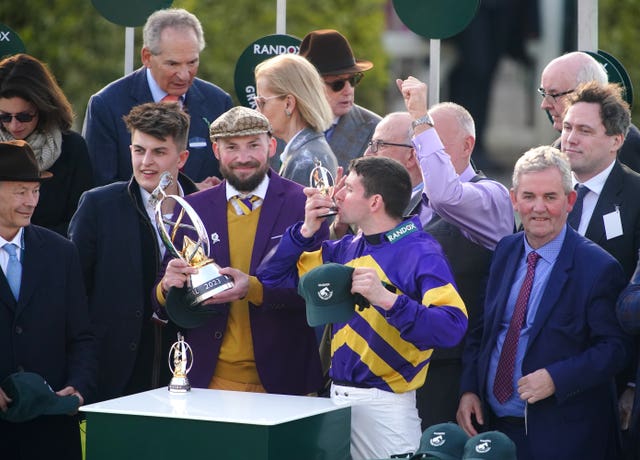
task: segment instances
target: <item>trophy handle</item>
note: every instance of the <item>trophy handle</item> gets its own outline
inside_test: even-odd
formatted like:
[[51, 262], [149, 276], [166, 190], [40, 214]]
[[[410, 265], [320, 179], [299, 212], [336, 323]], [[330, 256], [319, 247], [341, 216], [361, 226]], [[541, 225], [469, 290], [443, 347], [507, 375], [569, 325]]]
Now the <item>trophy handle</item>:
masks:
[[[194, 253], [202, 246], [205, 255], [209, 258], [210, 250], [209, 238], [205, 226], [192, 206], [185, 200], [181, 197], [176, 195], [166, 195], [156, 204], [155, 213], [156, 224], [161, 238], [167, 249], [174, 257], [184, 259], [180, 251], [175, 246], [173, 242], [179, 227], [185, 227], [193, 229], [198, 236], [198, 242], [194, 249]], [[164, 200], [169, 198], [175, 200], [182, 208], [175, 223], [168, 220], [163, 219], [161, 207]], [[189, 217], [193, 225], [181, 224], [185, 212]], [[170, 236], [165, 227], [165, 223], [173, 226], [171, 235]]]

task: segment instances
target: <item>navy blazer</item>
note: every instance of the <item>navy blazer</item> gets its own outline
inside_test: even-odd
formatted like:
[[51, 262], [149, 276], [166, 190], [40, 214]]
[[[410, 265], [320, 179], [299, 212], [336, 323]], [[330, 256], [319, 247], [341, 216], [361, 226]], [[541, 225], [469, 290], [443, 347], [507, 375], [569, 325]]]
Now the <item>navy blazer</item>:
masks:
[[[98, 186], [118, 181], [128, 181], [132, 173], [130, 152], [129, 148], [131, 137], [122, 118], [136, 105], [153, 101], [146, 75], [146, 67], [142, 68], [111, 83], [90, 98], [86, 111], [83, 129], [83, 135], [86, 139], [92, 164], [94, 177], [94, 185]], [[191, 118], [188, 143], [189, 157], [182, 171], [193, 180], [199, 182], [210, 176], [219, 176], [218, 163], [213, 154], [209, 133], [209, 124], [233, 106], [230, 96], [220, 88], [206, 81], [196, 78], [186, 94], [184, 108]]]
[[[154, 228], [156, 222], [151, 222], [139, 196], [139, 186], [134, 178], [129, 182], [120, 182], [95, 188], [83, 194], [69, 227], [69, 236], [78, 248], [87, 291], [92, 326], [96, 336], [99, 367], [98, 398], [102, 400], [122, 396], [136, 366], [142, 369], [148, 369], [148, 382], [152, 381], [152, 372], [158, 374], [167, 368], [168, 349], [162, 357], [161, 350], [156, 350], [153, 363], [137, 363], [143, 325], [151, 319], [145, 316], [145, 304], [150, 305], [151, 289], [145, 290], [144, 269], [152, 271], [152, 283], [160, 266], [161, 260]], [[182, 175], [180, 181], [186, 194], [196, 192], [195, 185]], [[152, 242], [145, 248], [141, 243], [141, 238], [147, 238]], [[176, 340], [174, 336], [168, 339], [172, 342]]]
[[90, 331], [88, 311], [78, 253], [73, 243], [50, 230], [30, 224], [24, 230], [24, 252], [22, 261], [22, 279], [18, 302], [14, 299], [3, 271], [0, 270], [0, 358], [0, 382], [12, 373], [20, 371], [34, 372], [44, 377], [54, 391], [58, 391], [69, 385], [81, 393], [87, 403], [93, 399], [96, 369], [94, 338]]
[[[263, 301], [261, 305], [248, 305], [256, 366], [262, 384], [269, 393], [303, 395], [320, 390], [322, 377], [318, 349], [314, 331], [307, 325], [304, 299], [297, 295], [296, 289], [263, 287]], [[287, 227], [304, 219], [305, 196], [300, 185], [283, 178], [270, 169], [270, 180], [267, 193], [260, 209], [260, 214], [253, 246], [249, 274], [255, 276], [257, 267], [265, 257], [279, 242]], [[220, 314], [214, 314], [203, 326], [187, 330], [184, 337], [197, 355], [189, 376], [193, 387], [207, 387], [213, 375], [226, 328], [230, 304], [224, 304], [219, 306]], [[186, 199], [200, 216], [210, 237], [211, 258], [222, 267], [230, 266], [230, 253], [228, 233], [226, 187], [224, 180], [219, 186], [190, 195]], [[319, 231], [322, 240], [328, 238], [328, 227], [325, 222]], [[167, 253], [163, 262], [162, 274], [172, 256]], [[165, 315], [164, 308], [158, 307], [158, 314]]]
[[[550, 374], [556, 387], [555, 394], [541, 401], [528, 405], [528, 443], [536, 448], [533, 457], [548, 460], [585, 459], [618, 459], [618, 422], [614, 380], [615, 374], [623, 369], [629, 357], [630, 343], [617, 321], [614, 308], [617, 297], [625, 283], [621, 267], [613, 258], [598, 246], [567, 227], [566, 236], [559, 255], [551, 272], [534, 321], [522, 364], [523, 376], [545, 367]], [[519, 263], [523, 256], [523, 232], [503, 238], [497, 245], [491, 265], [482, 321], [470, 332], [465, 348], [461, 393], [470, 392], [477, 394], [483, 402], [489, 389], [486, 385], [491, 355], [499, 333], [499, 326]], [[489, 415], [485, 407], [485, 423]]]

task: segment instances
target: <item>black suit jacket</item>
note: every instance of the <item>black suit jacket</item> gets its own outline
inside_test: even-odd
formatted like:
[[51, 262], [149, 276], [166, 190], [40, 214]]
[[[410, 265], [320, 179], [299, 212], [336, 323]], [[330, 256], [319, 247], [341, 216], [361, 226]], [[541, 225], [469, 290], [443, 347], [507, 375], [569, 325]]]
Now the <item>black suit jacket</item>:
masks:
[[[630, 279], [636, 267], [640, 245], [640, 175], [618, 161], [616, 161], [612, 170], [607, 179], [600, 195], [584, 236], [596, 243], [616, 258], [624, 269], [626, 282]], [[623, 231], [623, 235], [607, 240], [604, 223], [603, 216], [616, 210], [619, 209]]]
[[[91, 190], [82, 195], [78, 208], [69, 225], [69, 236], [78, 248], [88, 296], [92, 326], [96, 336], [99, 362], [98, 399], [102, 400], [121, 396], [129, 391], [142, 391], [152, 389], [154, 379], [161, 384], [168, 383], [168, 376], [161, 373], [167, 370], [168, 349], [157, 349], [145, 354], [145, 360], [140, 359], [145, 333], [147, 338], [158, 336], [151, 321], [151, 291], [161, 260], [154, 229], [140, 198], [139, 185], [132, 178], [130, 182], [119, 182]], [[185, 177], [181, 176], [181, 184], [186, 194], [195, 192], [195, 185]], [[140, 385], [133, 387], [128, 386], [135, 371], [143, 380]], [[170, 342], [175, 341], [175, 334], [167, 338]], [[152, 244], [141, 244], [144, 239]]]
[[55, 392], [70, 385], [82, 394], [86, 402], [91, 400], [94, 388], [96, 365], [94, 351], [94, 340], [90, 330], [87, 304], [77, 250], [71, 242], [50, 230], [30, 224], [24, 231], [24, 253], [22, 261], [22, 279], [18, 302], [14, 299], [4, 273], [0, 270], [0, 357], [0, 382], [13, 372], [26, 371], [37, 373], [44, 377]]

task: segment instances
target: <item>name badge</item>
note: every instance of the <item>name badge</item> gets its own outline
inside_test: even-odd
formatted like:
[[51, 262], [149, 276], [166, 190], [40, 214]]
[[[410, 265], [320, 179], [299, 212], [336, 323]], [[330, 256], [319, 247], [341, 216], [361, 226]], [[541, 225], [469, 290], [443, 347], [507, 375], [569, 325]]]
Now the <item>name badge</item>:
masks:
[[617, 237], [623, 235], [623, 229], [621, 221], [621, 217], [619, 209], [617, 205], [615, 211], [611, 212], [607, 214], [603, 215], [603, 221], [605, 229], [607, 241]]

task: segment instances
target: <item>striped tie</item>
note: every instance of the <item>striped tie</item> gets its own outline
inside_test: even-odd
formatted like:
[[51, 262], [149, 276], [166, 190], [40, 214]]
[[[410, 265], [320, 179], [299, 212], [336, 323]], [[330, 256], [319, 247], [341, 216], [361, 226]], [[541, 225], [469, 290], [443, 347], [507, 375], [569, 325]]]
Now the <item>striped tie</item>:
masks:
[[261, 198], [256, 195], [250, 195], [242, 198], [238, 195], [232, 197], [233, 203], [235, 208], [238, 215], [248, 215], [256, 208], [261, 204]]

